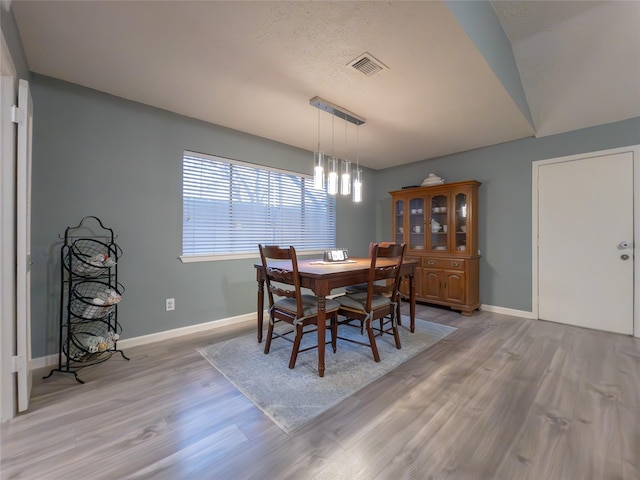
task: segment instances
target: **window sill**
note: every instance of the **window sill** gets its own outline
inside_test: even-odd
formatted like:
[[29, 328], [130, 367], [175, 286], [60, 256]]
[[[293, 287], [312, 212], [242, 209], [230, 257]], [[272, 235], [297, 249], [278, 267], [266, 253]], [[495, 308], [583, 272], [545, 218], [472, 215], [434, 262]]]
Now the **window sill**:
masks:
[[[214, 255], [183, 255], [178, 257], [182, 263], [193, 263], [206, 262], [230, 260], [256, 259], [259, 261], [260, 257], [259, 252], [254, 253]], [[323, 255], [325, 250], [313, 250], [311, 251], [297, 251], [298, 256], [302, 257], [310, 255]]]

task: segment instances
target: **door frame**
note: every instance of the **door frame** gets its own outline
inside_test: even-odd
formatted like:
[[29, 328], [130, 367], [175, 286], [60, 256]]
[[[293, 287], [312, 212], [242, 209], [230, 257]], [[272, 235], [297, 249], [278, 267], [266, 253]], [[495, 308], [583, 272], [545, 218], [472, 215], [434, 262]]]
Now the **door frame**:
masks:
[[16, 103], [17, 95], [17, 73], [3, 33], [0, 28], [0, 114], [3, 118], [0, 122], [1, 149], [0, 154], [0, 295], [1, 300], [0, 305], [0, 421], [4, 422], [14, 417], [17, 410], [17, 393], [16, 376], [13, 372], [13, 358], [16, 346], [16, 283], [15, 279], [16, 267], [15, 232], [16, 234], [15, 211], [16, 180], [14, 174], [16, 163], [16, 128], [10, 117], [10, 107]]
[[535, 161], [532, 164], [532, 311], [534, 319], [539, 319], [538, 303], [539, 299], [538, 283], [539, 279], [538, 261], [538, 179], [540, 166], [603, 156], [630, 152], [633, 156], [633, 209], [634, 213], [633, 224], [633, 246], [632, 255], [634, 276], [633, 323], [633, 336], [640, 338], [640, 260], [638, 256], [640, 239], [640, 144], [618, 148]]

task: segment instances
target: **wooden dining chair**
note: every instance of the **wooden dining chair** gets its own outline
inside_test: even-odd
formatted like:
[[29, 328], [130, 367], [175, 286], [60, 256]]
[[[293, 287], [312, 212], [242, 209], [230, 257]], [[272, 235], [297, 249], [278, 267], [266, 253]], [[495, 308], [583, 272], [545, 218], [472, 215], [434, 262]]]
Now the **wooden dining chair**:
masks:
[[[317, 332], [317, 299], [315, 295], [303, 294], [301, 286], [296, 252], [294, 246], [284, 247], [268, 245], [264, 246], [260, 244], [259, 248], [262, 264], [264, 270], [269, 304], [269, 322], [264, 351], [265, 355], [269, 353], [273, 336], [294, 342], [288, 368], [294, 369], [298, 353], [317, 348], [317, 342], [312, 346], [300, 349], [302, 338], [304, 334]], [[326, 299], [325, 306], [326, 316], [331, 334], [331, 343], [334, 353], [336, 350], [337, 326], [338, 310], [341, 305], [334, 300]], [[278, 333], [274, 329], [275, 323], [283, 321], [293, 326], [293, 330]], [[283, 261], [288, 262], [285, 268], [271, 265], [272, 261]], [[316, 329], [304, 329], [310, 325], [316, 325]], [[295, 332], [294, 340], [288, 337]]]
[[[368, 285], [366, 281], [362, 283], [356, 284], [345, 287], [345, 293], [354, 293], [363, 292], [367, 291], [367, 287]], [[372, 258], [373, 249], [376, 244], [375, 242], [370, 242], [368, 252], [368, 258]], [[380, 242], [376, 245], [383, 246], [387, 246], [393, 244], [393, 242]]]
[[[396, 348], [400, 349], [401, 345], [398, 328], [398, 312], [400, 272], [406, 249], [406, 244], [374, 244], [372, 248], [371, 259], [366, 292], [360, 292], [348, 293], [335, 299], [340, 303], [339, 315], [344, 316], [346, 320], [338, 321], [339, 326], [355, 327], [366, 330], [369, 342], [367, 343], [338, 335], [339, 339], [370, 346], [375, 361], [379, 363], [380, 359], [375, 337], [387, 334], [393, 335]], [[391, 259], [394, 263], [380, 262], [380, 259]], [[374, 322], [379, 320], [379, 328]], [[355, 326], [354, 321], [358, 321], [360, 323]]]
[[[368, 287], [368, 282], [361, 283], [352, 285], [345, 287], [345, 293], [350, 294], [362, 292], [366, 292]], [[397, 309], [397, 314], [398, 324], [401, 325], [401, 303], [399, 300], [396, 305]], [[372, 258], [373, 249], [376, 244], [375, 242], [369, 242], [368, 258]], [[378, 246], [383, 247], [389, 246], [395, 243], [386, 241], [377, 243]]]

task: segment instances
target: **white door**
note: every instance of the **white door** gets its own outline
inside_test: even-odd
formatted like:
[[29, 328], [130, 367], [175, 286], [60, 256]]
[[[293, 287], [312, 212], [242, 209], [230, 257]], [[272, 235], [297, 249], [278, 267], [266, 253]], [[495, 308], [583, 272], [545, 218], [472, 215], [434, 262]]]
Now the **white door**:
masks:
[[634, 270], [633, 245], [633, 212], [634, 160], [632, 151], [588, 157], [543, 164], [538, 167], [537, 191], [538, 275], [538, 317], [541, 319], [594, 329], [626, 334], [633, 334]]
[[31, 218], [31, 166], [32, 106], [28, 82], [20, 79], [18, 90], [18, 107], [16, 111], [15, 120], [18, 124], [17, 161], [17, 190], [16, 205], [17, 211], [16, 222], [17, 226], [16, 243], [16, 278], [17, 354], [16, 368], [18, 379], [18, 409], [21, 413], [28, 408], [31, 389], [31, 382], [32, 378], [29, 363], [31, 359], [30, 312], [30, 295], [31, 237], [30, 232]]

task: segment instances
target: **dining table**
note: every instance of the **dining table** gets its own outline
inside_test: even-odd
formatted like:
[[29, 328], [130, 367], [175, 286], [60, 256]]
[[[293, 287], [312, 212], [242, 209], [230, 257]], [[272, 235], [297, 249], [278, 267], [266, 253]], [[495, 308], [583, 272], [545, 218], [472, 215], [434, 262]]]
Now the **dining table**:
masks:
[[[326, 300], [334, 289], [367, 282], [371, 263], [371, 258], [351, 258], [345, 261], [331, 262], [315, 259], [308, 259], [298, 260], [298, 269], [302, 288], [311, 289], [317, 298], [318, 375], [323, 378], [325, 369], [326, 312], [325, 307]], [[413, 260], [404, 261], [401, 267], [400, 276], [408, 281], [408, 294], [410, 306], [410, 330], [413, 334], [415, 328], [415, 283], [414, 279], [418, 263]], [[257, 304], [257, 335], [258, 343], [262, 343], [264, 308], [264, 293], [265, 275], [262, 263], [256, 263], [255, 266], [258, 285]], [[269, 263], [269, 265], [281, 269], [291, 269], [291, 261], [284, 260]], [[378, 259], [378, 266], [382, 267], [394, 264], [393, 259]]]

